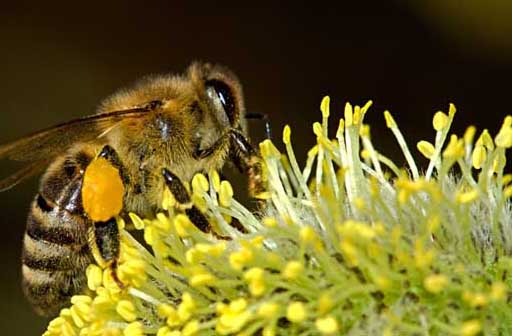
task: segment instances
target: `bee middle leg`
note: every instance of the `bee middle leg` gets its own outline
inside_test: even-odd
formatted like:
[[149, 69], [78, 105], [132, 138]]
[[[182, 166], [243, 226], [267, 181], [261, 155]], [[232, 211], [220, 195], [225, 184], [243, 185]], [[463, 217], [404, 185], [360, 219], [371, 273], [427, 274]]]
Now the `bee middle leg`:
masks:
[[177, 202], [180, 206], [185, 209], [185, 212], [194, 225], [200, 230], [205, 233], [209, 233], [212, 231], [210, 224], [204, 215], [192, 202], [189, 194], [187, 190], [181, 181], [178, 176], [168, 170], [165, 167], [162, 171], [162, 175], [167, 186]]

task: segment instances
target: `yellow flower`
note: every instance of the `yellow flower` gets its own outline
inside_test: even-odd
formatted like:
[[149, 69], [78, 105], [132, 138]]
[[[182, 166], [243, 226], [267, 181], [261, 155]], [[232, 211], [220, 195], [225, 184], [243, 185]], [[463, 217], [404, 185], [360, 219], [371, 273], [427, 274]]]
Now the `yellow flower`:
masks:
[[242, 299], [237, 300], [232, 302], [227, 306], [222, 309], [220, 313], [219, 319], [216, 326], [216, 330], [219, 334], [224, 335], [237, 332], [241, 330], [244, 325], [248, 322], [252, 315], [250, 311], [247, 310], [247, 304], [246, 300]]
[[125, 320], [128, 322], [133, 322], [137, 317], [136, 313], [136, 309], [132, 302], [127, 300], [122, 300], [117, 303], [116, 312]]
[[277, 311], [278, 313], [279, 308], [278, 304], [274, 303], [265, 302], [261, 304], [261, 305], [258, 309], [258, 315], [259, 315], [267, 319], [275, 318]]
[[[463, 137], [449, 134], [456, 108], [450, 104], [448, 113], [438, 112], [432, 120], [436, 133], [433, 142], [420, 141], [416, 147], [429, 159], [427, 167], [419, 167], [396, 121], [389, 112], [385, 112], [386, 124], [397, 141], [406, 165], [398, 165], [381, 152], [364, 119], [371, 102], [361, 106], [346, 104], [334, 138], [329, 133], [330, 99], [324, 98], [321, 104], [322, 120], [312, 125], [317, 142], [308, 152], [303, 163], [295, 157], [291, 128], [287, 125], [282, 132], [285, 154], [270, 140], [263, 141], [249, 173], [256, 174], [265, 187], [257, 196], [259, 209], [249, 209], [235, 200], [237, 191], [214, 170], [184, 182], [186, 191], [191, 190], [191, 204], [178, 204], [168, 188], [154, 198], [162, 200], [161, 210], [147, 218], [135, 213], [128, 213], [132, 225], [125, 228], [123, 219], [119, 218], [120, 255], [113, 264], [90, 265], [85, 272], [87, 293], [74, 296], [70, 305], [49, 323], [45, 336], [110, 336], [154, 334], [161, 336], [223, 335], [340, 334], [366, 334], [376, 331], [388, 335], [420, 331], [427, 325], [431, 334], [456, 333], [469, 336], [481, 333], [500, 334], [512, 327], [503, 316], [512, 315], [512, 306], [506, 304], [512, 260], [509, 256], [511, 237], [507, 224], [511, 209], [512, 175], [504, 174], [512, 131], [512, 117], [507, 117], [495, 138], [485, 129], [474, 143], [476, 127], [469, 127]], [[193, 204], [210, 223], [210, 233], [199, 230], [194, 223], [198, 219], [188, 210]], [[463, 321], [449, 327], [438, 321]], [[143, 230], [132, 235], [127, 229]]]
[[494, 300], [496, 301], [500, 301], [505, 299], [507, 292], [507, 286], [502, 282], [497, 282], [492, 284], [491, 289], [490, 297]]
[[303, 321], [307, 318], [307, 315], [306, 308], [302, 302], [293, 302], [288, 305], [287, 312], [286, 316], [288, 320], [295, 323], [299, 323]]
[[316, 327], [321, 334], [328, 335], [334, 334], [339, 331], [339, 326], [337, 321], [334, 317], [330, 316], [328, 316], [324, 318], [318, 318], [315, 323]]
[[464, 322], [462, 326], [460, 331], [461, 335], [466, 336], [472, 336], [477, 334], [483, 329], [479, 320], [470, 320], [465, 322]]
[[260, 296], [264, 293], [265, 289], [265, 285], [264, 276], [265, 274], [263, 269], [258, 267], [254, 267], [246, 271], [244, 275], [244, 279], [249, 283], [249, 290], [252, 296]]
[[233, 190], [231, 184], [227, 181], [222, 181], [220, 185], [219, 200], [220, 204], [225, 207], [229, 207], [231, 205], [231, 201], [233, 197]]
[[230, 266], [237, 270], [241, 270], [243, 267], [245, 265], [253, 259], [253, 254], [251, 250], [246, 247], [242, 247], [239, 251], [231, 253], [229, 257]]
[[96, 265], [92, 264], [90, 265], [89, 265], [86, 271], [87, 280], [88, 288], [93, 291], [95, 291], [102, 283], [102, 279], [103, 273], [100, 267]]
[[445, 275], [439, 274], [434, 274], [427, 277], [426, 277], [423, 283], [426, 290], [434, 294], [438, 294], [439, 293], [445, 288], [448, 283], [448, 279]]
[[426, 141], [423, 140], [417, 143], [417, 148], [425, 157], [430, 159], [433, 155], [435, 151], [435, 150], [434, 146], [430, 143]]
[[126, 336], [143, 336], [144, 334], [143, 327], [142, 323], [138, 322], [133, 322], [129, 324], [128, 325], [124, 330], [123, 335]]
[[198, 332], [200, 327], [199, 323], [200, 322], [196, 320], [192, 320], [185, 325], [182, 332], [183, 336], [190, 336], [194, 335]]
[[328, 293], [322, 293], [319, 298], [318, 307], [318, 312], [321, 316], [328, 312], [334, 307], [335, 303], [332, 298], [332, 294]]
[[296, 278], [301, 274], [304, 269], [304, 267], [301, 262], [295, 261], [291, 261], [286, 264], [286, 265], [282, 272], [283, 277], [286, 279], [291, 280]]
[[448, 116], [444, 113], [440, 111], [436, 113], [433, 118], [433, 127], [436, 131], [440, 131], [445, 128], [448, 124], [449, 120]]

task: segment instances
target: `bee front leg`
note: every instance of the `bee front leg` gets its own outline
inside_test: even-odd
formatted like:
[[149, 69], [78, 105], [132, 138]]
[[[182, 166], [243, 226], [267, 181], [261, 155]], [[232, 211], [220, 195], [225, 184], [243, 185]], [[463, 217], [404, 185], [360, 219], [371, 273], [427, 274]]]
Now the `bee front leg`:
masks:
[[272, 140], [272, 132], [271, 127], [270, 120], [267, 114], [255, 113], [247, 113], [245, 116], [246, 119], [255, 119], [263, 121], [265, 125], [265, 134], [267, 139]]
[[249, 195], [252, 197], [256, 197], [265, 190], [261, 158], [257, 151], [252, 146], [244, 135], [238, 131], [234, 130], [229, 132], [230, 140], [230, 158], [235, 165], [241, 172], [246, 173], [249, 179]]
[[[252, 197], [256, 197], [265, 190], [264, 184], [263, 173], [261, 163], [261, 159], [257, 151], [252, 146], [248, 140], [239, 130], [233, 129], [226, 133], [210, 147], [205, 149], [197, 149], [193, 156], [197, 159], [202, 159], [212, 155], [224, 145], [229, 140], [229, 155], [231, 160], [240, 171], [241, 172], [247, 174], [249, 179], [249, 195]], [[270, 128], [267, 129], [270, 133]]]

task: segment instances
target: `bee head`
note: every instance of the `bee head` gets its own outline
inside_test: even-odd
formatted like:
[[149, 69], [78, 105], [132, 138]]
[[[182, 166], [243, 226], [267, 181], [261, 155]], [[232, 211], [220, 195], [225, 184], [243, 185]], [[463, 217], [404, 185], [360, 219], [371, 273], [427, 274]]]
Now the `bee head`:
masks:
[[[140, 81], [133, 86], [120, 91], [105, 101], [100, 108], [100, 113], [137, 108], [147, 109], [147, 115], [136, 120], [130, 120], [111, 130], [108, 135], [111, 139], [113, 145], [119, 148], [127, 148], [141, 150], [152, 148], [158, 151], [168, 152], [175, 156], [176, 161], [184, 149], [190, 153], [211, 147], [230, 129], [236, 129], [247, 135], [244, 105], [241, 86], [235, 75], [225, 67], [204, 63], [194, 62], [188, 69], [184, 75], [170, 75], [150, 76]], [[174, 150], [169, 152], [169, 146]]]
[[245, 110], [241, 85], [235, 74], [228, 69], [222, 66], [196, 62], [191, 65], [188, 70], [188, 75], [192, 82], [201, 101], [206, 104], [205, 108], [209, 110], [213, 115], [217, 122], [225, 128], [233, 128], [241, 130], [246, 134]]

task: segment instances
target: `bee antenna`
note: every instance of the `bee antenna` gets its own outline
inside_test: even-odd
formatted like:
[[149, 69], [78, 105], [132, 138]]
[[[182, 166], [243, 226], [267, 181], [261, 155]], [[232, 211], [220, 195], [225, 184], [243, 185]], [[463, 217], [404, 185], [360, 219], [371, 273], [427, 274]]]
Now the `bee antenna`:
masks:
[[272, 139], [272, 135], [271, 126], [269, 118], [267, 114], [257, 113], [248, 113], [245, 115], [245, 119], [254, 120], [260, 120], [264, 121], [265, 125], [265, 130], [266, 138], [270, 140]]

